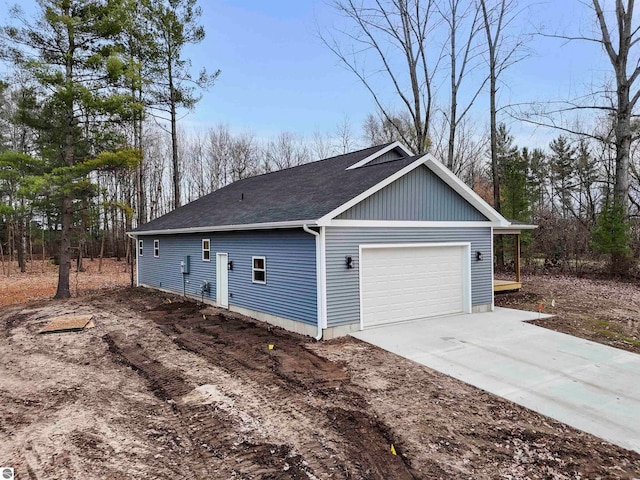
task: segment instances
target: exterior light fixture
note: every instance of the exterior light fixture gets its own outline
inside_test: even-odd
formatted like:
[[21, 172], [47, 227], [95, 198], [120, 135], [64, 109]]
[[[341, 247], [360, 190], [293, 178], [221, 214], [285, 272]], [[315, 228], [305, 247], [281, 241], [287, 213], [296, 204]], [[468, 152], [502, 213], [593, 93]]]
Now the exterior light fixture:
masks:
[[347, 269], [353, 269], [353, 258], [350, 256], [346, 256], [345, 259], [345, 265]]
[[233, 270], [233, 261], [228, 261], [227, 268], [229, 270]]
[[476, 251], [475, 255], [476, 261], [481, 261], [483, 260], [483, 256], [482, 252], [478, 251]]

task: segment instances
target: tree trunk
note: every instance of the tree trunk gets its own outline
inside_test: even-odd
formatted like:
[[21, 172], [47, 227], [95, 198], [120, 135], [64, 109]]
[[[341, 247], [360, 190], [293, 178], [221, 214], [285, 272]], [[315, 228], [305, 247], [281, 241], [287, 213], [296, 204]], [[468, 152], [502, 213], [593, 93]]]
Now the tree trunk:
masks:
[[106, 232], [106, 228], [102, 235], [101, 244], [99, 258], [98, 268], [98, 272], [101, 273], [102, 272], [102, 268], [104, 251]]
[[[59, 250], [59, 269], [57, 290], [54, 298], [62, 299], [71, 297], [69, 278], [71, 255], [71, 229], [73, 217], [73, 198], [68, 194], [64, 194], [62, 201], [62, 227]], [[69, 23], [67, 30], [68, 47], [66, 54], [65, 85], [66, 89], [66, 119], [63, 151], [65, 162], [69, 167], [73, 167], [75, 158], [73, 133], [74, 135], [73, 73], [75, 46], [73, 26]], [[67, 4], [65, 14], [70, 15], [71, 7]]]
[[171, 55], [168, 62], [168, 76], [170, 95], [170, 115], [171, 129], [172, 151], [173, 177], [173, 204], [174, 209], [180, 207], [181, 203], [180, 174], [178, 152], [177, 125], [177, 119], [175, 89], [173, 81], [173, 77]]
[[0, 238], [0, 259], [2, 266], [2, 271], [3, 275], [6, 274], [5, 264], [4, 251], [2, 244], [2, 238]]
[[[496, 87], [495, 62], [492, 58], [490, 69], [490, 137], [491, 159], [491, 165], [493, 189], [493, 198], [494, 208], [501, 213], [500, 185], [499, 162], [497, 151], [497, 130], [496, 107]], [[498, 235], [496, 243], [496, 267], [503, 270], [505, 265], [504, 258], [504, 240], [502, 235]]]
[[7, 272], [7, 277], [10, 277], [11, 273], [13, 258], [13, 249], [14, 251], [13, 243], [14, 233], [13, 235], [14, 229], [13, 224], [10, 222], [8, 226], [8, 248], [9, 258]]
[[450, 86], [451, 84], [451, 100], [449, 124], [448, 155], [447, 153], [447, 166], [449, 170], [453, 171], [454, 167], [454, 150], [456, 129], [457, 103], [456, 58], [457, 60], [456, 48], [456, 25], [457, 5], [454, 4], [452, 9], [450, 22], [451, 22], [450, 42], [451, 54], [450, 56], [451, 60]]
[[71, 294], [69, 285], [71, 256], [70, 247], [71, 249], [71, 227], [73, 212], [73, 204], [72, 200], [69, 196], [65, 195], [62, 202], [62, 226], [59, 250], [59, 263], [58, 284], [56, 293], [54, 298], [61, 299], [70, 298]]
[[25, 244], [26, 240], [24, 232], [24, 222], [21, 218], [17, 224], [17, 228], [14, 229], [14, 245], [16, 245], [16, 250], [18, 265], [21, 273], [26, 273], [26, 263], [25, 252], [26, 246]]

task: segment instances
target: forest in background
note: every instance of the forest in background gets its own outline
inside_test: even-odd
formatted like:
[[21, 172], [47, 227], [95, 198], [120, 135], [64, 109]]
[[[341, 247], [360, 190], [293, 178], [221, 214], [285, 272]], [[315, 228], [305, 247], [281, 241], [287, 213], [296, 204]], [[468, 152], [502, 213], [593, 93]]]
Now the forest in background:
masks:
[[[638, 127], [634, 108], [640, 94], [635, 84], [639, 72], [632, 2], [616, 1], [613, 9], [603, 12], [597, 0], [583, 7], [593, 8], [596, 40], [611, 63], [611, 82], [591, 94], [582, 105], [570, 100], [551, 111], [545, 103], [520, 107], [501, 105], [496, 94], [504, 70], [516, 67], [526, 54], [527, 37], [509, 29], [513, 18], [527, 13], [513, 0], [397, 0], [386, 2], [335, 1], [333, 6], [349, 28], [324, 34], [322, 40], [371, 92], [376, 110], [358, 127], [343, 119], [334, 130], [307, 137], [284, 131], [270, 139], [234, 132], [227, 124], [205, 130], [188, 130], [180, 126], [181, 113], [195, 109], [202, 92], [214, 87], [220, 71], [195, 71], [183, 49], [203, 41], [205, 33], [197, 0], [39, 0], [39, 17], [27, 18], [18, 6], [10, 12], [11, 21], [0, 29], [0, 55], [10, 70], [0, 84], [0, 255], [3, 275], [11, 275], [11, 259], [23, 272], [34, 258], [54, 258], [60, 267], [57, 297], [69, 297], [69, 273], [73, 260], [81, 271], [83, 258], [117, 257], [132, 263], [132, 245], [126, 231], [241, 178], [282, 169], [377, 144], [400, 140], [417, 153], [431, 152], [507, 218], [540, 225], [525, 241], [524, 253], [530, 264], [576, 273], [602, 269], [606, 261], [612, 274], [633, 276], [640, 247], [637, 219], [640, 206], [640, 158], [637, 153]], [[546, 148], [516, 144], [504, 119], [554, 127], [558, 134]], [[382, 102], [377, 88], [355, 60], [365, 48], [384, 65], [382, 72], [395, 88], [396, 103]], [[432, 87], [436, 73], [450, 78], [448, 94], [437, 96]], [[589, 110], [589, 121], [558, 120], [557, 111], [568, 112]], [[509, 269], [509, 245], [497, 244], [497, 267]], [[445, 39], [434, 59], [429, 39], [438, 28]], [[472, 118], [473, 105], [486, 104], [486, 118]], [[404, 61], [386, 58], [390, 49], [404, 54]], [[346, 49], [347, 42], [357, 42], [363, 49]]]

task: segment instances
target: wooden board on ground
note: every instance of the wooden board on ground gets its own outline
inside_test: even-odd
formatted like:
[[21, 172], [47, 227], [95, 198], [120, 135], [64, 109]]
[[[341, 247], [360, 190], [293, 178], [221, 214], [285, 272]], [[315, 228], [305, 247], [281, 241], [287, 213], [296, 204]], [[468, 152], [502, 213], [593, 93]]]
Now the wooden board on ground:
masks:
[[96, 326], [92, 320], [92, 315], [82, 315], [80, 316], [66, 316], [53, 318], [39, 333], [43, 334], [48, 333], [73, 332], [82, 330], [86, 328], [90, 328]]

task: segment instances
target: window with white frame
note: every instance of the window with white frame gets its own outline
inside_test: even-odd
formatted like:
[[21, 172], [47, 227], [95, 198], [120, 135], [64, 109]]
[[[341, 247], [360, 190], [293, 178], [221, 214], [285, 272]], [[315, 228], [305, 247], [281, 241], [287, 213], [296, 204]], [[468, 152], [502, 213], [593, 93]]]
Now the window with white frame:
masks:
[[159, 240], [154, 240], [154, 257], [159, 257]]
[[263, 256], [253, 256], [252, 259], [252, 282], [255, 283], [266, 284], [266, 258]]
[[210, 261], [211, 250], [210, 245], [210, 239], [202, 239], [202, 260], [205, 261]]
[[144, 244], [143, 240], [138, 240], [138, 254], [141, 258], [143, 255], [143, 248]]

